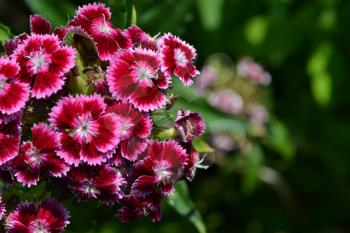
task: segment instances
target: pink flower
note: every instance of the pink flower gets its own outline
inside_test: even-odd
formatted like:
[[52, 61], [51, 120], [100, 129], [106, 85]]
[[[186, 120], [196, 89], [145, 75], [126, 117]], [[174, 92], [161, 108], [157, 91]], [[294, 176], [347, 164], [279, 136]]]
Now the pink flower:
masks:
[[91, 3], [79, 8], [77, 12], [75, 17], [69, 22], [69, 27], [76, 27], [80, 28], [88, 34], [92, 38], [95, 43], [97, 48], [98, 54], [101, 60], [110, 60], [112, 57], [118, 50], [130, 48], [132, 46], [130, 41], [126, 34], [119, 29], [112, 26], [111, 19], [111, 14], [109, 8], [106, 8], [104, 4], [100, 3]]
[[269, 116], [269, 114], [265, 107], [263, 105], [257, 104], [249, 104], [247, 108], [247, 113], [249, 120], [251, 123], [259, 126], [263, 126], [268, 120]]
[[161, 89], [166, 89], [169, 83], [169, 76], [165, 76], [159, 69], [160, 62], [157, 57], [157, 55], [154, 51], [137, 48], [137, 49], [123, 52], [112, 61], [111, 64], [107, 70], [107, 81], [110, 91], [114, 97], [121, 100], [125, 100], [133, 104], [137, 108], [142, 111], [151, 111], [163, 107], [166, 103], [166, 96]]
[[210, 65], [205, 65], [207, 66], [204, 66], [199, 77], [197, 79], [194, 86], [197, 91], [200, 95], [204, 95], [208, 92], [209, 88], [213, 85], [215, 81], [219, 79], [219, 76], [218, 71], [215, 67]]
[[123, 193], [121, 188], [127, 183], [122, 176], [121, 173], [112, 168], [108, 166], [98, 166], [92, 167], [83, 165], [72, 169], [68, 174], [69, 180], [69, 187], [78, 198], [80, 200], [87, 200], [91, 199], [96, 198], [105, 203], [114, 203], [123, 197]]
[[242, 112], [244, 105], [243, 99], [242, 98], [239, 94], [234, 91], [230, 89], [224, 89], [213, 93], [209, 95], [208, 100], [211, 105], [224, 112], [234, 114], [238, 114]]
[[12, 114], [17, 112], [23, 108], [25, 104], [29, 97], [29, 87], [28, 85], [17, 80], [17, 75], [19, 71], [18, 64], [11, 60], [7, 58], [0, 58], [0, 113], [5, 114]]
[[45, 19], [45, 18], [40, 15], [31, 15], [30, 18], [30, 29], [32, 33], [39, 34], [49, 34], [51, 30], [51, 26], [50, 22]]
[[125, 196], [121, 201], [123, 207], [119, 209], [116, 216], [118, 218], [123, 222], [126, 223], [130, 222], [133, 218], [141, 216], [147, 216], [153, 221], [160, 221], [161, 217], [161, 204], [163, 200], [163, 196], [159, 193], [153, 193], [146, 197], [139, 197], [132, 195]]
[[60, 41], [56, 35], [43, 35], [33, 34], [26, 39], [22, 44], [20, 44], [14, 53], [13, 56], [20, 66], [21, 67], [19, 75], [20, 80], [27, 83], [32, 83], [32, 96], [38, 99], [48, 97], [60, 90], [64, 83], [65, 78], [64, 76], [75, 64], [75, 53], [73, 49], [66, 46], [62, 46]]
[[142, 113], [128, 103], [119, 102], [113, 104], [107, 108], [107, 112], [113, 113], [118, 116], [121, 127], [120, 131], [120, 135], [121, 141], [119, 145], [120, 151], [121, 156], [129, 160], [133, 161], [137, 159], [138, 155], [144, 151], [147, 147], [147, 137], [151, 134], [152, 126], [152, 121], [147, 113]]
[[238, 75], [245, 77], [255, 83], [265, 85], [269, 85], [271, 82], [271, 75], [263, 69], [263, 67], [252, 59], [248, 57], [241, 59], [237, 65], [237, 71]]
[[138, 196], [144, 196], [153, 192], [155, 188], [160, 190], [163, 194], [168, 194], [172, 192], [174, 182], [183, 176], [184, 171], [184, 167], [186, 163], [186, 152], [177, 142], [173, 141], [161, 141], [163, 142], [152, 141], [149, 146], [147, 150], [145, 158], [135, 164], [135, 168], [134, 175], [137, 177], [132, 187], [132, 194]]
[[106, 106], [102, 97], [96, 94], [95, 95], [87, 96], [80, 95], [75, 97], [69, 96], [61, 99], [51, 111], [49, 120], [56, 128], [62, 132], [60, 138], [61, 148], [58, 152], [58, 155], [65, 160], [68, 164], [78, 166], [80, 163], [85, 162], [90, 165], [94, 165], [101, 164], [111, 157], [120, 140], [120, 124], [117, 117], [114, 114], [105, 112]]
[[18, 119], [16, 119], [11, 121], [6, 124], [0, 124], [0, 166], [17, 156], [19, 151], [20, 133], [20, 124]]
[[205, 124], [203, 119], [199, 113], [195, 112], [188, 111], [181, 109], [180, 108], [177, 112], [176, 119], [174, 125], [175, 127], [178, 131], [180, 135], [181, 140], [184, 142], [192, 141], [195, 137], [201, 136], [204, 133], [205, 129]]
[[33, 203], [28, 203], [28, 202], [20, 204], [14, 211], [10, 213], [6, 220], [5, 226], [8, 233], [31, 233], [42, 232], [59, 233], [63, 231], [65, 227], [69, 224], [69, 218], [67, 210], [59, 203], [53, 200], [44, 200], [37, 206]]
[[46, 125], [42, 123], [34, 125], [32, 129], [32, 141], [28, 141], [23, 143], [21, 147], [19, 155], [15, 159], [11, 161], [11, 166], [15, 172], [15, 176], [19, 182], [27, 186], [36, 185], [40, 178], [44, 174], [49, 174], [55, 177], [60, 177], [63, 175], [65, 175], [69, 168], [63, 160], [57, 156], [56, 151], [60, 148], [59, 138], [59, 134], [51, 129]]
[[134, 48], [139, 47], [152, 50], [157, 51], [157, 45], [156, 40], [152, 38], [149, 34], [145, 32], [137, 26], [135, 25], [131, 25], [126, 31], [127, 34], [131, 40]]
[[185, 86], [190, 86], [193, 82], [193, 78], [199, 74], [199, 72], [193, 64], [193, 61], [196, 57], [196, 52], [194, 48], [190, 45], [169, 33], [160, 38], [158, 41], [158, 45], [160, 52], [161, 59], [162, 65], [162, 69], [167, 75], [171, 75], [174, 73], [182, 81]]

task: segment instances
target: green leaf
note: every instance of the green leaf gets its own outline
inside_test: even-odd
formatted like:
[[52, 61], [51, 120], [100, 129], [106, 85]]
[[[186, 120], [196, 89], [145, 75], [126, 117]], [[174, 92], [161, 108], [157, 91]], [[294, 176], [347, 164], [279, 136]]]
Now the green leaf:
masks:
[[269, 23], [266, 17], [262, 16], [257, 16], [249, 20], [245, 27], [245, 37], [247, 41], [251, 44], [256, 46], [259, 45], [264, 42], [266, 36]]
[[131, 0], [105, 0], [106, 4], [107, 5], [111, 8], [112, 14], [112, 20], [114, 25], [120, 28], [125, 28], [131, 25], [132, 21], [135, 20], [136, 22], [136, 13], [134, 17], [133, 12], [133, 1]]
[[9, 40], [12, 36], [11, 30], [5, 25], [1, 23], [0, 24], [0, 42], [2, 43], [7, 40]]
[[174, 128], [170, 128], [163, 130], [158, 133], [157, 132], [156, 138], [160, 140], [162, 140], [173, 139], [175, 134], [176, 134], [176, 132]]
[[135, 24], [136, 26], [137, 22], [137, 12], [135, 6], [135, 5], [132, 6], [131, 19], [131, 24], [130, 22], [131, 25]]
[[[71, 2], [67, 1], [45, 0], [25, 0], [25, 2], [33, 12], [37, 13], [42, 15], [47, 19], [55, 26], [64, 25], [67, 23], [68, 19], [74, 15], [75, 9], [76, 8]], [[64, 12], [64, 14], [61, 13]]]
[[218, 28], [221, 24], [223, 14], [222, 13], [224, 4], [224, 0], [197, 0], [197, 2], [200, 18], [204, 27], [208, 30], [214, 30]]
[[214, 149], [204, 141], [202, 139], [196, 138], [193, 141], [193, 146], [196, 150], [197, 151], [200, 153], [213, 153], [214, 151]]
[[307, 71], [311, 78], [311, 88], [313, 96], [316, 102], [321, 106], [327, 106], [331, 100], [332, 88], [332, 77], [329, 71], [328, 72], [328, 67], [333, 48], [329, 43], [321, 43], [314, 52], [309, 59], [307, 66]]
[[271, 119], [268, 126], [268, 132], [267, 136], [264, 141], [267, 146], [274, 150], [282, 155], [284, 159], [289, 160], [293, 159], [294, 157], [295, 151], [295, 147], [291, 139], [285, 126], [280, 122], [275, 119]]
[[199, 233], [207, 233], [206, 228], [200, 213], [196, 208], [192, 200], [190, 199], [187, 185], [185, 181], [180, 181], [175, 184], [175, 189], [173, 194], [167, 198], [167, 201], [169, 205], [173, 208], [181, 215], [186, 217], [197, 229]]
[[244, 174], [242, 186], [242, 191], [247, 194], [249, 194], [253, 192], [258, 182], [259, 178], [260, 170], [263, 164], [264, 160], [262, 152], [260, 147], [256, 144], [252, 143], [243, 156], [244, 164]]

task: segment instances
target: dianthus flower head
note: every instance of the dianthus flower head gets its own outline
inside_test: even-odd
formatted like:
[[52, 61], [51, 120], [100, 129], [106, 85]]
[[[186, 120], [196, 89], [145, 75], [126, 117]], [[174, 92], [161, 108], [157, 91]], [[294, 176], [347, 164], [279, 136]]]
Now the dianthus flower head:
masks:
[[116, 217], [120, 219], [120, 221], [127, 223], [136, 217], [144, 216], [148, 216], [152, 221], [160, 221], [161, 217], [161, 204], [163, 200], [163, 195], [160, 193], [154, 192], [146, 197], [141, 197], [132, 195], [128, 195], [124, 197], [121, 201], [122, 207], [118, 211]]
[[205, 129], [205, 124], [203, 119], [199, 113], [195, 112], [188, 111], [181, 109], [180, 108], [177, 112], [176, 119], [174, 125], [177, 130], [178, 130], [180, 137], [180, 139], [184, 142], [192, 141], [195, 137], [201, 136], [204, 133]]
[[21, 110], [24, 106], [29, 97], [29, 88], [28, 84], [20, 82], [17, 78], [18, 72], [19, 72], [19, 68], [17, 63], [7, 58], [0, 58], [0, 113], [5, 114], [12, 114], [17, 112]]
[[5, 124], [0, 124], [0, 166], [17, 156], [19, 151], [20, 135], [20, 124], [19, 119], [15, 119]]
[[134, 107], [129, 103], [121, 102], [117, 102], [107, 107], [107, 112], [113, 113], [118, 117], [120, 125], [120, 135], [121, 141], [119, 145], [119, 148], [121, 156], [129, 160], [133, 161], [137, 159], [138, 155], [144, 151], [147, 147], [147, 137], [151, 134], [152, 126], [152, 121], [147, 113], [142, 113]]
[[155, 188], [164, 194], [170, 194], [173, 190], [173, 185], [179, 178], [183, 176], [184, 168], [186, 161], [186, 152], [177, 142], [173, 141], [166, 141], [160, 142], [156, 141], [152, 141], [147, 149], [145, 158], [135, 164], [135, 168], [134, 175], [137, 177], [132, 187], [132, 194], [139, 196], [144, 196], [153, 192]]
[[81, 29], [89, 35], [95, 43], [100, 60], [110, 60], [117, 51], [121, 49], [127, 49], [132, 46], [131, 42], [128, 37], [124, 32], [119, 29], [112, 26], [111, 19], [111, 13], [109, 8], [105, 7], [105, 5], [101, 3], [91, 3], [81, 7], [77, 10], [76, 15], [68, 24], [69, 27], [76, 27]]
[[161, 89], [166, 89], [169, 83], [169, 76], [167, 76], [159, 69], [160, 63], [156, 53], [154, 51], [138, 48], [136, 49], [123, 52], [112, 61], [107, 71], [107, 80], [110, 91], [115, 98], [127, 101], [133, 104], [137, 108], [142, 111], [152, 111], [163, 107], [166, 103], [166, 96]]
[[127, 183], [122, 176], [122, 174], [111, 167], [107, 166], [94, 166], [94, 167], [83, 165], [78, 167], [73, 168], [69, 173], [68, 178], [68, 183], [71, 190], [76, 195], [79, 200], [87, 200], [95, 198], [105, 203], [114, 203], [123, 197], [122, 187]]
[[135, 25], [133, 25], [128, 28], [127, 28], [126, 32], [129, 37], [130, 38], [134, 48], [141, 47], [141, 48], [150, 49], [156, 51], [157, 51], [157, 44], [156, 39], [152, 38], [149, 34], [143, 31], [142, 29]]
[[8, 233], [59, 233], [63, 232], [64, 228], [69, 224], [69, 216], [67, 210], [59, 203], [57, 201], [44, 199], [38, 206], [33, 203], [26, 202], [20, 204], [14, 211], [10, 213], [5, 222], [5, 226]]
[[57, 156], [56, 152], [60, 147], [59, 138], [59, 134], [51, 129], [44, 123], [40, 123], [33, 126], [32, 130], [32, 140], [23, 143], [20, 149], [20, 153], [16, 158], [11, 161], [11, 166], [14, 171], [15, 176], [20, 183], [27, 186], [36, 185], [40, 178], [42, 176], [46, 174], [56, 177], [60, 177], [65, 174], [69, 170], [69, 166], [62, 159]]
[[168, 33], [160, 38], [157, 43], [159, 48], [160, 52], [162, 67], [163, 71], [168, 75], [175, 74], [182, 82], [186, 86], [190, 86], [193, 82], [193, 78], [197, 76], [199, 72], [193, 64], [193, 61], [196, 57], [196, 52], [193, 47], [172, 34]]
[[57, 154], [69, 164], [77, 166], [82, 162], [92, 165], [101, 164], [111, 157], [120, 140], [120, 124], [117, 117], [114, 114], [105, 112], [106, 106], [103, 99], [100, 95], [94, 94], [95, 95], [86, 96], [80, 95], [75, 97], [71, 96], [62, 98], [51, 111], [49, 120], [53, 126], [57, 128], [61, 133], [60, 139], [61, 147]]
[[43, 17], [44, 16], [38, 15], [31, 15], [30, 18], [30, 29], [32, 33], [39, 34], [49, 34], [51, 30], [51, 26], [50, 22]]
[[60, 90], [63, 86], [65, 78], [65, 74], [75, 65], [75, 51], [70, 47], [61, 45], [61, 42], [57, 36], [45, 34], [46, 35], [32, 34], [24, 41], [19, 46], [14, 53], [13, 56], [20, 66], [19, 79], [23, 82], [32, 84], [32, 89], [31, 93], [33, 97], [38, 99], [48, 97]]

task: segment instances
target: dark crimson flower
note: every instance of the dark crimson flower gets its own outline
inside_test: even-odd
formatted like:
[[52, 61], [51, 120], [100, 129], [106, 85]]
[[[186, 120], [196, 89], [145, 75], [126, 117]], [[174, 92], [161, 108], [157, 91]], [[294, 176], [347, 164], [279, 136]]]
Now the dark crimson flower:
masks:
[[60, 177], [63, 175], [65, 175], [69, 168], [63, 160], [57, 156], [56, 151], [60, 148], [59, 138], [59, 134], [48, 127], [46, 124], [40, 123], [41, 124], [34, 125], [32, 129], [32, 141], [24, 142], [20, 149], [20, 153], [15, 159], [11, 161], [11, 166], [15, 172], [15, 176], [19, 182], [27, 186], [36, 185], [39, 180], [41, 175], [45, 174], [49, 174], [55, 177]]
[[50, 96], [62, 88], [64, 83], [65, 75], [75, 64], [75, 53], [73, 49], [66, 46], [62, 46], [58, 37], [54, 35], [43, 35], [33, 34], [26, 39], [16, 50], [13, 55], [15, 59], [21, 67], [19, 75], [20, 80], [27, 83], [32, 83], [32, 96], [38, 99]]
[[186, 164], [186, 152], [177, 142], [173, 141], [161, 141], [163, 142], [152, 141], [147, 149], [145, 158], [135, 164], [135, 168], [134, 175], [137, 177], [132, 187], [132, 194], [138, 196], [144, 196], [151, 193], [156, 189], [161, 191], [161, 193], [168, 194], [172, 192], [174, 182], [183, 176], [184, 171], [184, 167]]
[[20, 135], [20, 126], [19, 119], [16, 119], [11, 121], [6, 124], [0, 124], [0, 165], [4, 165], [3, 164], [17, 156], [19, 151]]
[[191, 141], [196, 137], [200, 136], [204, 133], [205, 129], [205, 123], [203, 119], [199, 113], [195, 112], [188, 111], [181, 109], [180, 108], [177, 112], [176, 119], [174, 125], [175, 127], [178, 131], [180, 135], [182, 141], [185, 142]]
[[92, 38], [95, 43], [97, 48], [98, 54], [101, 60], [110, 60], [115, 53], [120, 49], [126, 49], [132, 47], [131, 42], [127, 36], [124, 32], [117, 28], [113, 28], [111, 21], [111, 14], [109, 8], [105, 7], [105, 5], [101, 3], [91, 3], [79, 8], [77, 12], [75, 17], [69, 22], [69, 27], [76, 27], [80, 28], [88, 34]]
[[147, 216], [153, 221], [160, 221], [161, 217], [161, 204], [163, 200], [163, 196], [159, 193], [153, 193], [146, 197], [139, 197], [132, 195], [125, 196], [121, 201], [122, 207], [118, 211], [116, 217], [120, 219], [121, 221], [126, 223], [131, 221], [133, 218], [141, 216]]
[[151, 134], [152, 126], [152, 121], [147, 113], [142, 113], [133, 107], [131, 104], [127, 103], [119, 102], [107, 107], [107, 112], [113, 113], [118, 116], [120, 125], [121, 125], [120, 134], [121, 141], [119, 145], [120, 151], [121, 156], [129, 160], [133, 161], [137, 159], [138, 155], [144, 151], [147, 147], [147, 137]]
[[77, 196], [79, 200], [86, 200], [94, 198], [98, 199], [105, 203], [114, 203], [123, 197], [123, 193], [121, 189], [126, 183], [121, 173], [112, 168], [108, 166], [96, 166], [92, 167], [84, 165], [78, 167], [72, 168], [68, 174], [69, 186], [73, 193]]
[[0, 196], [0, 220], [4, 217], [6, 210], [4, 203], [3, 204], [2, 196]]
[[65, 227], [69, 224], [69, 216], [67, 211], [61, 204], [56, 201], [52, 200], [44, 200], [37, 206], [33, 203], [26, 202], [19, 205], [14, 211], [10, 213], [6, 220], [5, 226], [8, 233], [59, 233], [63, 231]]
[[17, 36], [16, 36], [10, 40], [4, 42], [3, 46], [5, 51], [8, 56], [11, 56], [13, 53], [22, 42], [29, 37], [29, 35], [25, 33], [23, 33]]
[[65, 160], [68, 164], [78, 166], [81, 162], [85, 162], [90, 165], [94, 165], [101, 164], [113, 155], [114, 150], [120, 141], [120, 124], [117, 117], [114, 114], [105, 112], [106, 106], [102, 97], [96, 94], [95, 95], [87, 96], [80, 95], [75, 97], [69, 96], [61, 99], [51, 111], [49, 120], [52, 124], [54, 126], [62, 132], [60, 138], [61, 148], [58, 152], [58, 155]]
[[169, 76], [165, 76], [159, 69], [160, 62], [157, 57], [157, 55], [154, 51], [137, 48], [138, 49], [125, 51], [123, 52], [113, 60], [107, 70], [107, 81], [110, 91], [115, 98], [122, 100], [126, 100], [133, 104], [137, 108], [142, 111], [150, 111], [163, 107], [166, 103], [166, 96], [160, 89], [166, 89], [169, 83]]
[[23, 108], [25, 104], [29, 97], [29, 87], [27, 84], [17, 81], [17, 77], [19, 70], [18, 64], [11, 60], [7, 58], [0, 58], [0, 112], [3, 114], [12, 114], [17, 112]]
[[158, 45], [160, 52], [161, 59], [162, 65], [162, 69], [166, 74], [170, 76], [174, 73], [182, 82], [186, 86], [190, 86], [193, 82], [193, 78], [199, 74], [199, 72], [193, 64], [193, 61], [196, 57], [196, 52], [193, 47], [172, 34], [168, 33], [160, 38], [158, 41]]
[[66, 36], [68, 33], [68, 32], [67, 28], [63, 27], [57, 27], [54, 29], [54, 33], [62, 42]]
[[50, 22], [45, 19], [45, 18], [40, 15], [31, 15], [30, 18], [30, 29], [32, 33], [39, 34], [49, 34], [51, 30], [51, 26]]
[[137, 26], [135, 25], [131, 25], [126, 31], [127, 34], [131, 40], [134, 48], [139, 47], [152, 50], [157, 51], [157, 46], [156, 39], [152, 38], [149, 34], [145, 32]]

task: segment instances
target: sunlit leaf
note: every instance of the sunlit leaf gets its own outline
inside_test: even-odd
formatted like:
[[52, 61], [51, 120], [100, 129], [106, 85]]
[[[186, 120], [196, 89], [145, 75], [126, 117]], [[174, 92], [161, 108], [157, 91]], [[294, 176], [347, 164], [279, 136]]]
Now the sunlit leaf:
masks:
[[5, 41], [10, 39], [12, 34], [11, 35], [11, 31], [10, 28], [5, 25], [1, 23], [0, 24], [0, 42], [3, 43]]
[[196, 150], [197, 151], [201, 153], [213, 153], [214, 151], [214, 149], [204, 141], [202, 139], [196, 138], [193, 142], [193, 146]]
[[174, 193], [167, 198], [168, 204], [172, 207], [181, 215], [187, 218], [197, 229], [199, 233], [206, 233], [206, 228], [200, 213], [196, 208], [189, 196], [189, 193], [187, 185], [185, 181], [180, 181], [175, 184], [175, 188]]
[[283, 124], [275, 119], [271, 119], [268, 125], [268, 133], [266, 139], [265, 137], [265, 142], [270, 148], [274, 150], [281, 155], [284, 159], [289, 160], [294, 158], [295, 148], [286, 128]]
[[214, 30], [218, 28], [221, 24], [223, 14], [222, 13], [224, 4], [224, 0], [214, 0], [216, 1], [210, 0], [197, 0], [197, 2], [200, 18], [204, 27], [208, 30]]
[[332, 52], [332, 46], [328, 43], [324, 43], [319, 45], [315, 51], [309, 59], [307, 66], [307, 71], [311, 78], [311, 88], [313, 96], [315, 100], [320, 106], [324, 106], [328, 105], [331, 99], [332, 89], [332, 77], [328, 70], [328, 66]]
[[268, 27], [269, 26], [267, 18], [263, 16], [257, 16], [255, 17], [250, 19], [247, 23], [245, 27], [245, 37], [247, 41], [251, 44], [256, 46], [261, 44], [265, 39]]

